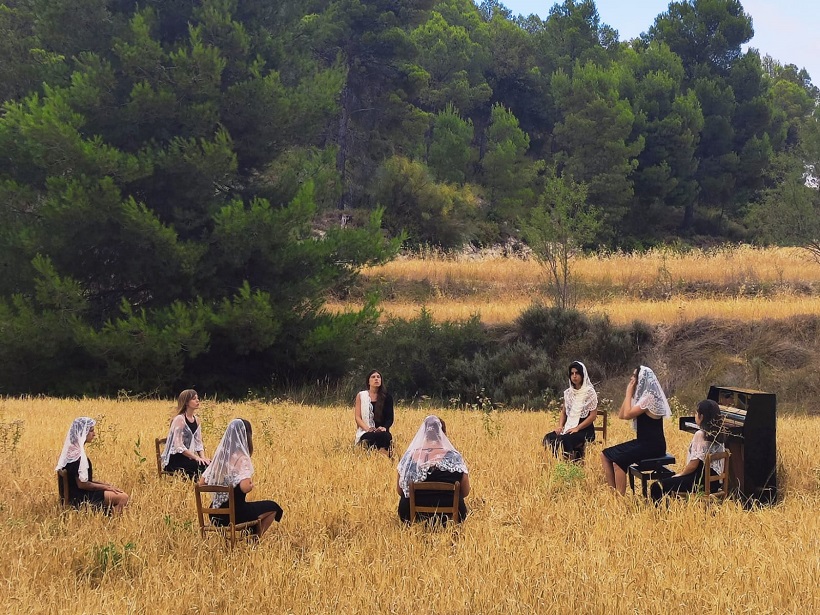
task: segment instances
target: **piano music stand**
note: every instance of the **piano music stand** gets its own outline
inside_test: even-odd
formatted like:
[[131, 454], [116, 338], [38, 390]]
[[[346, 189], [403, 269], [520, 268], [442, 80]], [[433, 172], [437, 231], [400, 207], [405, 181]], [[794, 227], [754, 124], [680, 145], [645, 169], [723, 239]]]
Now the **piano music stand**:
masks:
[[663, 457], [643, 460], [631, 465], [628, 474], [630, 487], [634, 495], [635, 489], [635, 477], [641, 479], [641, 487], [643, 498], [648, 498], [648, 485], [649, 481], [657, 481], [671, 476], [675, 473], [664, 466], [676, 463], [675, 458], [668, 454]]

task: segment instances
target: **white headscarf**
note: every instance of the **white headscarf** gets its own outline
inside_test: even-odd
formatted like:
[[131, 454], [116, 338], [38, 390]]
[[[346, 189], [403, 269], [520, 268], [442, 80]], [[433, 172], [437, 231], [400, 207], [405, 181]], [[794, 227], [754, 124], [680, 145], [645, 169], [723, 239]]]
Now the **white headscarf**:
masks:
[[597, 409], [597, 405], [598, 401], [596, 392], [588, 377], [588, 373], [584, 364], [579, 361], [575, 361], [569, 366], [580, 365], [582, 374], [582, 382], [579, 388], [575, 390], [570, 377], [570, 386], [564, 392], [564, 407], [566, 415], [566, 420], [562, 433], [563, 435], [569, 430], [578, 426], [582, 419], [588, 417], [590, 412]]
[[[640, 366], [636, 388], [632, 400], [632, 406], [639, 406], [655, 417], [659, 418], [670, 419], [672, 415], [670, 406], [664, 393], [657, 377], [651, 369], [645, 366]], [[637, 431], [637, 420], [633, 418], [633, 428]]]
[[171, 455], [184, 452], [185, 450], [189, 450], [195, 453], [204, 450], [201, 434], [201, 429], [198, 424], [194, 432], [191, 430], [187, 422], [184, 412], [175, 416], [171, 421], [165, 447], [161, 457], [161, 464], [163, 468], [167, 466], [170, 460]]
[[468, 474], [468, 470], [462, 456], [453, 446], [442, 429], [441, 422], [438, 417], [431, 415], [425, 418], [407, 450], [402, 457], [398, 465], [399, 485], [406, 497], [409, 497], [409, 487], [411, 482], [423, 482], [435, 467], [443, 471]]
[[[211, 463], [202, 475], [205, 483], [212, 486], [217, 485], [234, 487], [243, 480], [252, 476], [254, 471], [249, 449], [246, 427], [242, 419], [234, 419], [229, 424], [213, 456]], [[227, 494], [215, 493], [212, 500], [212, 507], [220, 507], [227, 499]]]
[[96, 420], [89, 417], [79, 417], [73, 421], [68, 431], [61, 454], [58, 461], [55, 471], [63, 469], [68, 464], [80, 459], [78, 474], [79, 479], [84, 482], [88, 482], [88, 474], [89, 462], [84, 447], [88, 433], [96, 424]]

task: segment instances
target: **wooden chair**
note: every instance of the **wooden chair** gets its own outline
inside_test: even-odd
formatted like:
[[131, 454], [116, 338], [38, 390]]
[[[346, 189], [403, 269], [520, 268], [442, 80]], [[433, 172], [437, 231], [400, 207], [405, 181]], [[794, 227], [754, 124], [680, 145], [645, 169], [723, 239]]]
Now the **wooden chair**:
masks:
[[65, 469], [57, 470], [57, 479], [58, 493], [60, 505], [64, 508], [70, 508], [71, 506], [69, 495], [69, 478], [68, 473]]
[[[704, 462], [704, 487], [706, 498], [722, 500], [728, 497], [729, 493], [730, 473], [730, 465], [729, 460], [731, 456], [731, 452], [727, 450], [719, 453], [710, 453], [706, 455]], [[712, 462], [718, 461], [723, 459], [723, 472], [719, 474], [714, 474], [711, 467]], [[716, 491], [712, 491], [712, 484], [722, 480], [721, 487]]]
[[[455, 522], [459, 523], [460, 481], [454, 483], [440, 482], [422, 482], [418, 483], [414, 482], [410, 484], [409, 498], [410, 508], [410, 519], [411, 523], [416, 521], [418, 513], [429, 513], [450, 514]], [[417, 505], [416, 500], [418, 492], [452, 492], [453, 496], [452, 503], [444, 506], [427, 506]]]
[[[596, 439], [599, 432], [602, 438], [602, 443], [606, 444], [607, 439], [608, 421], [608, 413], [604, 410], [599, 409], [594, 424], [594, 429], [596, 433]], [[600, 423], [598, 421], [599, 416], [602, 419]]]
[[167, 436], [162, 438], [155, 438], [155, 451], [156, 461], [158, 476], [171, 476], [175, 473], [168, 471], [164, 470], [162, 464], [162, 450], [167, 440]]
[[[221, 534], [230, 541], [231, 549], [235, 545], [238, 533], [248, 530], [254, 526], [258, 527], [260, 523], [258, 519], [241, 523], [236, 523], [235, 510], [234, 489], [226, 486], [212, 486], [195, 484], [195, 491], [198, 520], [203, 539], [207, 532], [216, 532]], [[202, 498], [202, 493], [225, 493], [228, 497], [228, 508], [213, 508], [203, 505]], [[228, 515], [228, 521], [227, 525], [216, 525], [212, 523], [208, 515], [213, 514]]]

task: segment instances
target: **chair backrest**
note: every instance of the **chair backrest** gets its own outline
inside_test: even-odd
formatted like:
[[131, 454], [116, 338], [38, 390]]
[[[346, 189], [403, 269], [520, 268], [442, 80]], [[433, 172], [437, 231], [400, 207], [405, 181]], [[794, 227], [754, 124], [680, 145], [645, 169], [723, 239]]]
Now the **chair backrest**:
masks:
[[[598, 409], [597, 415], [594, 423], [593, 423], [595, 432], [601, 434], [603, 443], [606, 443], [607, 439], [608, 419], [608, 414], [606, 410]], [[598, 421], [599, 417], [602, 418], [600, 422]]]
[[167, 436], [162, 438], [155, 438], [155, 451], [157, 470], [159, 476], [167, 475], [174, 474], [164, 470], [162, 464], [162, 450], [167, 440]]
[[[731, 455], [730, 451], [726, 450], [721, 452], [707, 454], [704, 461], [704, 486], [707, 497], [711, 497], [723, 499], [729, 495], [730, 469], [729, 459]], [[723, 470], [720, 474], [715, 474], [712, 469], [712, 463], [723, 459]], [[721, 487], [716, 491], [712, 491], [712, 484], [718, 481], [722, 481]]]
[[[434, 513], [451, 514], [454, 521], [459, 522], [460, 481], [453, 482], [455, 483], [441, 482], [414, 482], [410, 484], [409, 498], [410, 504], [410, 521], [415, 523], [418, 513]], [[451, 503], [447, 505], [431, 506], [417, 505], [416, 498], [419, 492], [451, 492], [453, 497]]]
[[59, 500], [62, 507], [70, 507], [69, 488], [69, 478], [68, 473], [65, 469], [57, 470], [57, 483]]

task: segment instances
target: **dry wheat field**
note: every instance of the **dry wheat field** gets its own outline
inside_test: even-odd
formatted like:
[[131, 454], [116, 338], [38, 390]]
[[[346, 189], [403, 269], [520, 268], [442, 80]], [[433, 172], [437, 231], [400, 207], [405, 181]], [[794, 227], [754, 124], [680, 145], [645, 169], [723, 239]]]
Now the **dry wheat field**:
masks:
[[[683, 252], [658, 249], [639, 254], [597, 254], [579, 257], [573, 262], [571, 270], [578, 284], [578, 307], [589, 313], [607, 314], [614, 323], [623, 324], [637, 320], [666, 324], [706, 317], [751, 320], [820, 313], [820, 264], [798, 248], [762, 248], [740, 245]], [[423, 304], [437, 320], [462, 320], [477, 313], [485, 324], [509, 323], [536, 300], [546, 301], [544, 269], [533, 258], [508, 257], [490, 252], [454, 255], [427, 252], [401, 257], [384, 265], [367, 269], [363, 273], [365, 283], [378, 288], [384, 298], [380, 305], [384, 314], [405, 319], [415, 317]], [[331, 300], [327, 307], [336, 311], [358, 307], [362, 302]]]
[[[0, 399], [4, 471], [0, 477], [0, 539], [6, 545], [0, 565], [3, 610], [20, 613], [466, 613], [811, 613], [820, 610], [820, 466], [815, 452], [820, 429], [817, 417], [781, 416], [777, 426], [782, 503], [768, 509], [746, 510], [731, 501], [711, 507], [694, 497], [657, 510], [634, 496], [616, 497], [603, 485], [597, 459], [601, 444], [592, 445], [583, 466], [569, 466], [547, 457], [539, 445], [542, 435], [556, 423], [555, 414], [397, 407], [394, 438], [402, 452], [425, 415], [434, 412], [446, 419], [452, 440], [464, 455], [471, 472], [470, 516], [460, 528], [403, 527], [396, 517], [395, 460], [354, 449], [352, 408], [304, 406], [288, 402], [203, 403], [205, 449], [212, 454], [226, 423], [237, 415], [254, 424], [255, 498], [275, 498], [286, 514], [257, 545], [241, 544], [231, 552], [217, 535], [200, 538], [191, 483], [156, 475], [152, 439], [164, 435], [174, 407], [171, 401], [64, 400], [46, 399]], [[58, 508], [54, 468], [69, 422], [82, 414], [98, 418], [97, 439], [89, 448], [96, 478], [116, 484], [131, 494], [131, 505], [121, 517]], [[691, 436], [667, 423], [668, 448], [681, 459]], [[632, 437], [627, 423], [611, 421], [609, 444]]]

